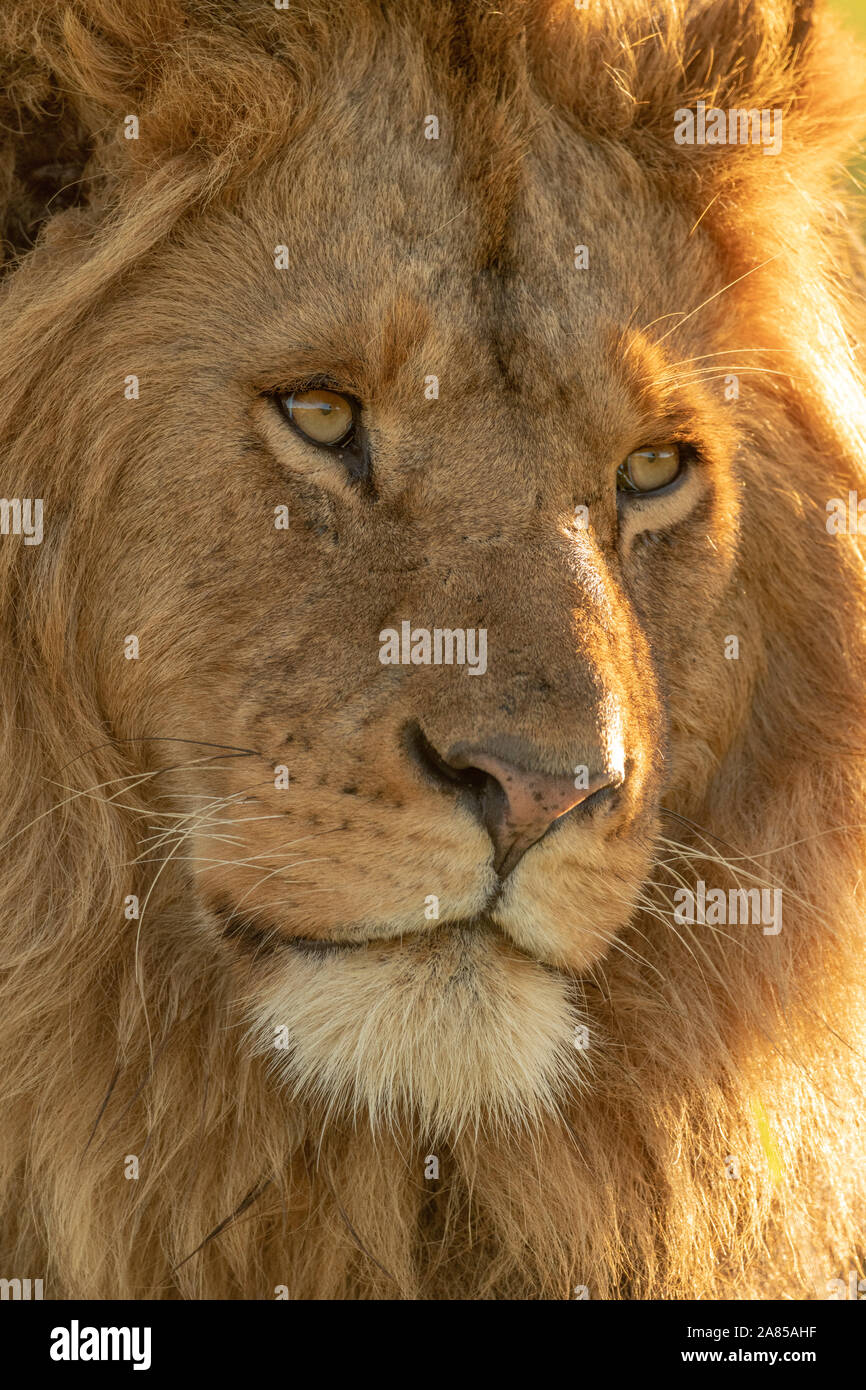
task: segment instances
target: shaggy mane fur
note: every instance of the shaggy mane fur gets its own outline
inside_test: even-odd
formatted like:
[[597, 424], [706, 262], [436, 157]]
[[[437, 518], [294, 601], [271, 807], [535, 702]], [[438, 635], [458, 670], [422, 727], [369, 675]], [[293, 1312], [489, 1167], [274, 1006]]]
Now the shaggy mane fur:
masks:
[[[0, 543], [3, 803], [0, 813], [0, 1271], [45, 1279], [48, 1296], [270, 1298], [281, 1285], [295, 1298], [565, 1298], [585, 1284], [593, 1297], [820, 1297], [828, 1280], [858, 1265], [864, 1206], [862, 1110], [864, 1005], [862, 864], [866, 842], [866, 583], [860, 539], [825, 535], [824, 501], [866, 489], [861, 252], [852, 235], [840, 170], [863, 115], [863, 87], [828, 17], [782, 0], [757, 3], [571, 5], [532, 0], [469, 4], [307, 0], [291, 23], [260, 0], [6, 1], [0, 21], [0, 215], [7, 272], [0, 314], [0, 448], [4, 497], [43, 497], [58, 529], [39, 555]], [[245, 1042], [247, 1021], [225, 972], [187, 922], [184, 900], [157, 892], [145, 932], [130, 932], [118, 904], [149, 889], [136, 829], [148, 809], [146, 751], [107, 730], [78, 635], [100, 621], [88, 602], [88, 567], [109, 475], [82, 406], [61, 409], [86, 350], [75, 336], [134, 268], [193, 225], [195, 210], [229, 200], [259, 164], [315, 126], [327, 104], [334, 46], [362, 92], [383, 66], [402, 71], [422, 113], [444, 91], [473, 184], [484, 189], [490, 217], [477, 254], [494, 269], [511, 185], [532, 135], [524, 115], [530, 85], [629, 176], [637, 164], [694, 212], [717, 243], [752, 342], [774, 369], [753, 434], [766, 456], [766, 485], [743, 514], [742, 575], [758, 594], [760, 669], [746, 725], [727, 749], [705, 747], [694, 713], [694, 759], [711, 772], [709, 795], [672, 802], [655, 879], [617, 949], [583, 983], [587, 1016], [601, 1039], [590, 1085], [531, 1131], [424, 1136], [375, 1116], [322, 1130], [322, 1110], [284, 1095]], [[671, 929], [670, 890], [698, 879], [785, 888], [785, 929], [777, 938]], [[754, 150], [676, 150], [670, 138], [672, 110], [698, 101], [785, 111], [784, 177], [768, 181]], [[147, 1155], [138, 1181], [119, 1181], [126, 1154]], [[437, 1143], [441, 1180], [422, 1179], [429, 1143]], [[121, 123], [130, 111], [141, 116], [141, 139], [125, 143]], [[760, 298], [748, 298], [749, 272], [767, 262]], [[742, 1176], [727, 1178], [726, 1156], [736, 1156]]]

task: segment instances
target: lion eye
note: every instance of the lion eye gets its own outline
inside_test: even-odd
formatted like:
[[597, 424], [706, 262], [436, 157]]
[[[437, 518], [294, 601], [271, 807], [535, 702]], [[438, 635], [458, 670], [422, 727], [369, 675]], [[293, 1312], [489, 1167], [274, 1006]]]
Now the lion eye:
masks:
[[617, 472], [617, 487], [621, 490], [640, 493], [648, 493], [659, 490], [674, 481], [681, 470], [680, 447], [672, 443], [657, 448], [645, 447], [630, 453]]
[[286, 416], [305, 437], [318, 444], [335, 445], [347, 442], [354, 423], [354, 411], [351, 401], [344, 396], [326, 389], [315, 388], [281, 397], [280, 404]]

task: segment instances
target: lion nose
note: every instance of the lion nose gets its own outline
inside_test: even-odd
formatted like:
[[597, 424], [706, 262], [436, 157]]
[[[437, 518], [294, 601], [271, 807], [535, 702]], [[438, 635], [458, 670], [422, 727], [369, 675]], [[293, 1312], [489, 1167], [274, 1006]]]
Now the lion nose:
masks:
[[619, 779], [608, 771], [592, 773], [587, 768], [587, 786], [575, 785], [579, 780], [570, 774], [550, 774], [518, 765], [477, 746], [458, 745], [444, 758], [422, 737], [423, 748], [416, 745], [415, 751], [439, 783], [470, 792], [494, 846], [494, 867], [502, 879], [510, 874], [526, 851], [546, 834], [553, 824], [575, 807], [595, 796], [606, 787], [618, 785]]
[[554, 775], [524, 769], [487, 752], [470, 750], [448, 759], [450, 766], [461, 771], [474, 769], [486, 775], [488, 785], [480, 787], [482, 819], [493, 843], [495, 854], [494, 866], [501, 879], [507, 877], [525, 852], [545, 835], [554, 822], [608, 784], [609, 778], [604, 773], [590, 779], [587, 789], [579, 788], [573, 775]]

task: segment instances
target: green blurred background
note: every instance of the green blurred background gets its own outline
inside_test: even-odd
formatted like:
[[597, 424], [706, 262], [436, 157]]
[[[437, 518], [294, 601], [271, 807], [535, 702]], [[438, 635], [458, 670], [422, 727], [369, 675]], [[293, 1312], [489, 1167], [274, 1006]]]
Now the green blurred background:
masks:
[[866, 39], [866, 0], [834, 0], [834, 6], [837, 11], [844, 16], [849, 23], [862, 37]]
[[[847, 27], [860, 41], [862, 45], [866, 46], [866, 0], [832, 0], [833, 6], [842, 17]], [[866, 148], [852, 164], [852, 172], [856, 181], [862, 190], [866, 191]]]

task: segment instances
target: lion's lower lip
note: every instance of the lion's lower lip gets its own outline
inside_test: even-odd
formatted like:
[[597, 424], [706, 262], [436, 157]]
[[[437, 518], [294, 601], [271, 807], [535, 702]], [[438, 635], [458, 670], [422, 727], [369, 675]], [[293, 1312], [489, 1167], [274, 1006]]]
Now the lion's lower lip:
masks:
[[224, 923], [223, 936], [257, 958], [265, 958], [291, 947], [301, 954], [322, 956], [360, 949], [368, 945], [368, 941], [347, 941], [285, 936], [273, 924], [255, 917], [241, 915], [229, 900], [220, 900], [213, 905], [214, 910]]
[[[255, 917], [240, 915], [227, 899], [213, 904], [213, 909], [223, 921], [223, 936], [259, 960], [271, 957], [276, 953], [290, 949], [301, 955], [320, 958], [384, 947], [398, 946], [421, 939], [430, 941], [429, 932], [418, 930], [359, 939], [331, 939], [284, 935], [274, 924]], [[445, 930], [448, 935], [474, 933], [483, 926], [479, 918], [440, 925], [440, 931]]]
[[[400, 934], [346, 941], [299, 937], [286, 938], [283, 944], [304, 954], [315, 955], [324, 955], [363, 950], [377, 947], [401, 945], [405, 942], [417, 941], [422, 937], [429, 941], [430, 937], [426, 933], [406, 932]], [[475, 933], [479, 928], [479, 924], [464, 922], [443, 924], [441, 930], [449, 935]]]

